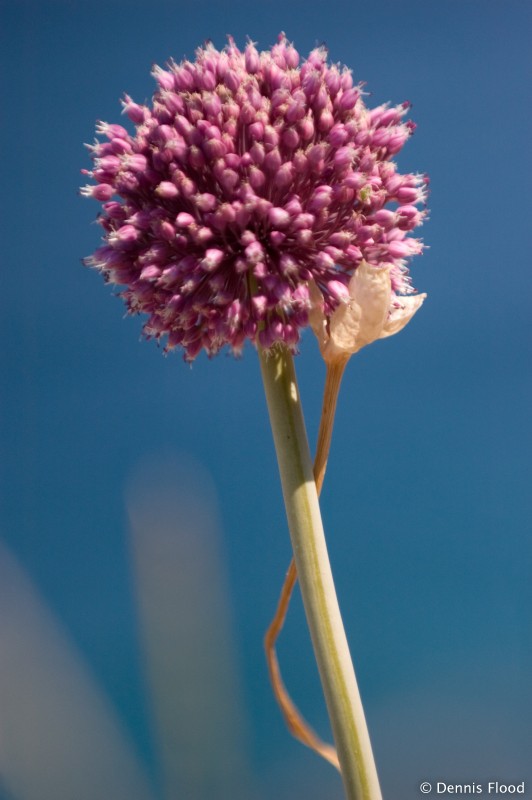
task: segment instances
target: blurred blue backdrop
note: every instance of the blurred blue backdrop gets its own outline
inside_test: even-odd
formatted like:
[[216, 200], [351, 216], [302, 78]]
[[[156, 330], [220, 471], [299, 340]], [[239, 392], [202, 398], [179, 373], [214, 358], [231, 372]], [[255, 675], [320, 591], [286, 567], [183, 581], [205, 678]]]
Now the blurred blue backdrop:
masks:
[[[188, 56], [208, 37], [220, 48], [229, 32], [243, 45], [247, 34], [264, 49], [284, 30], [302, 54], [325, 41], [332, 60], [348, 64], [370, 93], [369, 105], [410, 100], [418, 130], [398, 159], [401, 170], [429, 172], [431, 219], [421, 231], [430, 249], [412, 265], [415, 287], [429, 294], [425, 306], [402, 334], [363, 350], [349, 365], [339, 404], [332, 453], [323, 494], [323, 511], [337, 586], [386, 797], [401, 800], [416, 798], [421, 780], [531, 781], [531, 619], [530, 368], [530, 113], [525, 88], [530, 66], [531, 6], [523, 0], [335, 2], [183, 2], [3, 0], [1, 25], [2, 347], [2, 495], [0, 537], [97, 686], [119, 723], [157, 798], [160, 761], [147, 686], [146, 638], [138, 624], [139, 593], [125, 492], [144, 462], [176, 464], [177, 497], [183, 497], [183, 463], [201, 464], [196, 495], [207, 482], [216, 527], [217, 578], [198, 584], [208, 597], [212, 580], [227, 588], [211, 597], [231, 640], [231, 694], [241, 722], [235, 739], [242, 779], [193, 788], [195, 777], [175, 775], [167, 798], [341, 798], [341, 783], [332, 769], [290, 738], [269, 692], [261, 638], [272, 614], [291, 553], [256, 353], [249, 347], [241, 360], [199, 358], [192, 368], [139, 339], [140, 320], [123, 318], [122, 304], [80, 260], [98, 247], [97, 204], [77, 197], [96, 119], [120, 122], [119, 98], [125, 90], [142, 103], [153, 93], [150, 65]], [[279, 649], [286, 682], [313, 725], [327, 736], [327, 722], [300, 603], [296, 597]], [[305, 335], [297, 362], [310, 440], [316, 437], [324, 370], [312, 334]], [[5, 797], [26, 800], [34, 795], [1, 763]], [[0, 706], [0, 737], [9, 743], [13, 729]], [[181, 658], [198, 662], [193, 643], [186, 641]], [[0, 705], [12, 694], [9, 683], [0, 689]], [[197, 599], [193, 591], [186, 609], [193, 617]], [[219, 740], [227, 734], [218, 712]]]

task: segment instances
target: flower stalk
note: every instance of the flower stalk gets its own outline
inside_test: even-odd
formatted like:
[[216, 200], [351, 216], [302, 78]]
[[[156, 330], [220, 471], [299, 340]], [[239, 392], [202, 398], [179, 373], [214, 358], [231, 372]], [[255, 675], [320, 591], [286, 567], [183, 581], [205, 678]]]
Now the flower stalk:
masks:
[[278, 345], [268, 353], [259, 348], [262, 374], [279, 467], [285, 505], [301, 592], [332, 728], [347, 800], [381, 800], [381, 793], [364, 714], [337, 599], [328, 556], [299, 394], [292, 356], [286, 346]]
[[[284, 624], [292, 593], [297, 581], [297, 572], [294, 558], [292, 557], [284, 582], [275, 614], [265, 635], [264, 642], [266, 658], [273, 692], [291, 734], [326, 760], [340, 772], [340, 766], [335, 748], [321, 740], [301, 714], [293, 702], [284, 684], [276, 652], [276, 643]], [[347, 355], [327, 364], [323, 401], [313, 471], [318, 498], [321, 492], [329, 454], [337, 402], [342, 379], [349, 356]]]

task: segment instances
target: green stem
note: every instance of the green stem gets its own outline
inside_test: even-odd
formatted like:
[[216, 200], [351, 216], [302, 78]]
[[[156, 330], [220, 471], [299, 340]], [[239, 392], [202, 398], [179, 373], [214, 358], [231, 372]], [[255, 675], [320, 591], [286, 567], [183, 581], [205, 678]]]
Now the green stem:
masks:
[[378, 779], [361, 701], [338, 604], [328, 556], [299, 394], [292, 357], [286, 346], [277, 346], [272, 353], [259, 352], [263, 379], [279, 467], [284, 499], [301, 592], [339, 759], [347, 800], [382, 800]]

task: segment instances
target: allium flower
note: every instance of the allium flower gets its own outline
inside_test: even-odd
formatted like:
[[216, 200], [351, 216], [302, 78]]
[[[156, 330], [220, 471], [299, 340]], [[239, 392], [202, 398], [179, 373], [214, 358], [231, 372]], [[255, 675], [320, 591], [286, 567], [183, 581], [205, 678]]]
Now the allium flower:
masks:
[[124, 111], [136, 127], [134, 136], [120, 125], [100, 123], [96, 131], [108, 140], [91, 146], [94, 184], [84, 187], [81, 193], [103, 202], [100, 222], [105, 231], [104, 244], [85, 262], [101, 271], [107, 281], [127, 287], [121, 292], [130, 312], [150, 315], [144, 326], [145, 336], [166, 339], [166, 348], [182, 347], [189, 361], [203, 349], [211, 356], [226, 344], [237, 354], [247, 339], [266, 347], [282, 341], [294, 351], [312, 308], [310, 281], [326, 321], [345, 305], [351, 279], [360, 269], [386, 271], [390, 282], [388, 317], [404, 306], [412, 291], [406, 265], [409, 257], [422, 251], [421, 242], [407, 234], [423, 221], [426, 212], [416, 207], [426, 200], [426, 178], [420, 174], [399, 174], [392, 159], [415, 129], [413, 123], [403, 121], [409, 104], [367, 109], [348, 69], [328, 64], [325, 48], [314, 49], [302, 66], [297, 52], [282, 33], [270, 51], [259, 52], [250, 41], [242, 53], [231, 39], [221, 52], [208, 43], [196, 52], [196, 62], [169, 63], [166, 70], [155, 65], [152, 73], [159, 85], [150, 108], [124, 96]]

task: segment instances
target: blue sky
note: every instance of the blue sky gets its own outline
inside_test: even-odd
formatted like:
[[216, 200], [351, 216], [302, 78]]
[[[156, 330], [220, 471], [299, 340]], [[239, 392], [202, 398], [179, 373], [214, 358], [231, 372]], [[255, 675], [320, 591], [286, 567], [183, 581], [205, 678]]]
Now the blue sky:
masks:
[[[151, 64], [189, 56], [206, 38], [223, 47], [226, 32], [268, 48], [283, 29], [302, 54], [325, 41], [332, 60], [347, 64], [370, 93], [368, 105], [409, 100], [418, 129], [397, 160], [402, 171], [425, 171], [431, 176], [430, 217], [422, 232], [429, 249], [411, 265], [415, 287], [429, 294], [423, 309], [401, 334], [364, 350], [350, 362], [341, 394], [323, 500], [323, 513], [337, 585], [386, 796], [409, 800], [422, 779], [532, 781], [525, 757], [530, 751], [530, 422], [530, 246], [529, 242], [530, 118], [526, 89], [530, 66], [530, 5], [513, 0], [291, 3], [73, 2], [4, 2], [1, 12], [2, 106], [2, 371], [0, 536], [110, 703], [152, 781], [157, 779], [157, 760], [146, 680], [127, 502], [128, 486], [166, 465], [185, 506], [183, 464], [200, 464], [191, 496], [209, 483], [220, 594], [212, 594], [213, 608], [221, 608], [231, 647], [231, 696], [237, 703], [250, 790], [218, 780], [218, 790], [197, 788], [197, 796], [314, 796], [342, 797], [338, 777], [288, 736], [269, 693], [261, 641], [291, 554], [256, 353], [249, 347], [241, 360], [199, 358], [192, 368], [141, 340], [139, 319], [124, 319], [121, 303], [80, 260], [98, 247], [97, 204], [77, 197], [81, 168], [90, 166], [83, 142], [93, 141], [95, 120], [120, 121], [120, 97], [125, 90], [141, 103], [152, 95]], [[315, 726], [326, 733], [327, 724], [300, 604], [296, 598], [280, 647], [286, 680]], [[324, 369], [311, 333], [304, 337], [297, 366], [311, 443], [317, 431]], [[19, 798], [8, 784], [5, 797]]]

